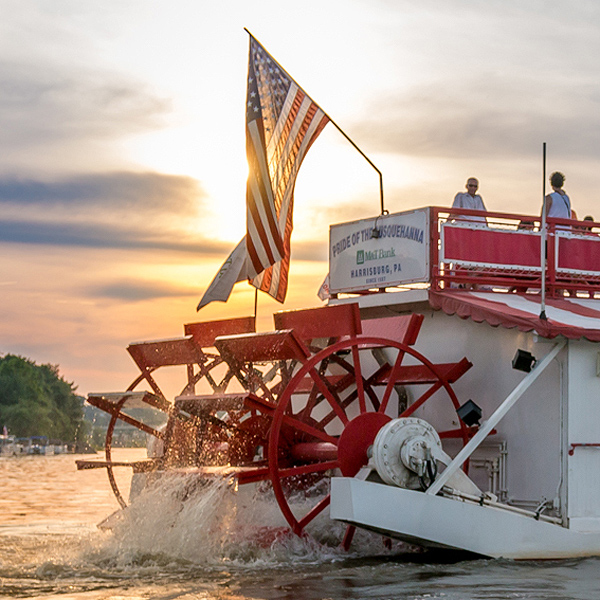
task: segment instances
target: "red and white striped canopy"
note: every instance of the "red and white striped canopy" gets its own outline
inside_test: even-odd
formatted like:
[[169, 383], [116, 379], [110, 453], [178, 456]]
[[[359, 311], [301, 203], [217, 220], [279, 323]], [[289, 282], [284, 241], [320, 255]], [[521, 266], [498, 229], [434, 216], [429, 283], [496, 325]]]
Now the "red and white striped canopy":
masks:
[[561, 335], [570, 339], [586, 338], [591, 341], [600, 341], [600, 299], [576, 298], [546, 298], [546, 320], [539, 319], [541, 298], [539, 295], [459, 290], [444, 290], [429, 292], [429, 302], [433, 308], [441, 310], [450, 315], [456, 314], [462, 318], [469, 318], [477, 322], [486, 322], [493, 326], [501, 326], [507, 328], [517, 328], [522, 331], [535, 331], [543, 337], [552, 338]]

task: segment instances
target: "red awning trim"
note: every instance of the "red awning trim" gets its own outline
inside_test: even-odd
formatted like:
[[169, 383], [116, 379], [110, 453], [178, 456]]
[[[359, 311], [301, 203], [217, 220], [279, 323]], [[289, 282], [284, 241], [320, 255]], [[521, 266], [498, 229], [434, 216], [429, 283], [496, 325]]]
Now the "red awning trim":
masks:
[[545, 322], [539, 318], [540, 308], [540, 295], [458, 290], [429, 291], [429, 301], [432, 307], [451, 315], [455, 314], [464, 319], [469, 318], [477, 322], [486, 322], [493, 326], [501, 326], [507, 328], [517, 328], [522, 331], [535, 331], [543, 337], [552, 338], [561, 335], [570, 339], [579, 339], [583, 338], [600, 343], [600, 300], [579, 298], [549, 298], [546, 302], [546, 314], [548, 318]]

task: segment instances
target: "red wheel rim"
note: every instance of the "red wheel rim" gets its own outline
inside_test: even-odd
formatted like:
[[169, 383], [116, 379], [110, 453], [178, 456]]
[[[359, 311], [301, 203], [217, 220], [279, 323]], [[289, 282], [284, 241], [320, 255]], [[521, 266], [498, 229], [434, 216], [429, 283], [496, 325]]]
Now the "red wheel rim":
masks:
[[113, 492], [118, 502], [123, 509], [128, 506], [121, 493], [115, 478], [112, 463], [112, 458], [111, 451], [114, 428], [118, 419], [122, 409], [128, 398], [128, 396], [124, 396], [116, 405], [107, 429], [105, 441], [105, 454], [107, 474]]
[[[285, 518], [296, 535], [304, 535], [306, 527], [330, 504], [330, 494], [315, 500], [310, 509], [302, 515], [296, 515], [292, 509], [283, 481], [292, 477], [328, 477], [327, 471], [339, 468], [343, 474], [355, 474], [366, 461], [366, 449], [378, 431], [391, 417], [386, 414], [394, 384], [397, 379], [404, 357], [408, 355], [427, 368], [435, 382], [399, 416], [409, 416], [440, 389], [444, 389], [456, 410], [460, 404], [451, 386], [440, 369], [413, 348], [404, 344], [383, 338], [363, 337], [340, 341], [312, 356], [292, 378], [280, 397], [274, 414], [269, 437], [268, 453], [269, 473], [276, 499]], [[364, 347], [387, 347], [398, 351], [380, 402], [366, 401], [372, 397], [368, 391], [370, 384], [369, 378], [365, 378], [361, 361], [361, 351]], [[356, 388], [353, 400], [349, 403], [341, 399], [331, 384], [315, 367], [336, 353], [348, 350], [352, 353]], [[305, 408], [294, 412], [292, 400], [296, 389], [300, 389], [307, 376], [312, 379], [321, 396], [320, 402], [328, 402], [329, 413], [319, 421], [310, 417]], [[299, 441], [310, 441], [316, 444], [328, 443], [336, 448], [322, 459], [304, 463], [290, 464], [288, 447], [295, 434]], [[325, 429], [336, 420], [343, 426], [340, 436], [330, 433]], [[365, 431], [356, 444], [356, 448], [352, 448], [352, 430], [360, 430], [362, 425]], [[468, 439], [468, 430], [461, 421], [461, 435], [464, 444]], [[353, 532], [348, 530], [343, 544], [348, 546]], [[355, 412], [358, 404], [358, 414], [349, 416], [351, 406]]]

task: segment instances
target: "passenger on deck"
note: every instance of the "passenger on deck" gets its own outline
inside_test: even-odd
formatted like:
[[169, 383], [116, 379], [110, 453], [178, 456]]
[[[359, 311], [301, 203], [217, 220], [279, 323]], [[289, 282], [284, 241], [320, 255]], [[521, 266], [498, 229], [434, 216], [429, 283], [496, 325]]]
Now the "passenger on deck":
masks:
[[593, 232], [595, 221], [594, 217], [590, 215], [586, 215], [583, 219], [583, 222], [587, 224], [576, 227], [578, 229], [582, 232], [592, 234], [597, 237], [599, 234]]
[[[461, 192], [457, 193], [452, 204], [452, 208], [457, 209], [466, 209], [487, 212], [481, 196], [477, 192], [479, 183], [476, 178], [470, 177], [466, 183], [466, 192]], [[466, 215], [456, 216], [456, 221], [467, 221], [481, 223], [487, 227], [487, 221], [484, 216]], [[469, 267], [455, 266], [456, 275], [466, 271], [474, 272], [480, 270], [476, 267]], [[451, 287], [456, 286], [460, 288], [475, 289], [488, 289], [474, 284], [464, 284], [451, 284]]]
[[550, 183], [554, 191], [550, 194], [546, 196], [546, 216], [551, 217], [567, 219], [572, 219], [572, 214], [571, 203], [569, 197], [562, 188], [566, 177], [560, 172], [554, 172], [550, 177]]
[[[476, 178], [469, 178], [466, 183], [466, 192], [461, 192], [457, 193], [452, 204], [452, 208], [463, 208], [465, 209], [485, 211], [487, 210], [483, 202], [482, 198], [477, 192], [479, 183]], [[486, 223], [486, 220], [484, 216], [463, 215], [460, 220], [466, 220]]]
[[534, 229], [535, 224], [533, 220], [521, 220], [517, 228], [520, 231], [533, 231]]

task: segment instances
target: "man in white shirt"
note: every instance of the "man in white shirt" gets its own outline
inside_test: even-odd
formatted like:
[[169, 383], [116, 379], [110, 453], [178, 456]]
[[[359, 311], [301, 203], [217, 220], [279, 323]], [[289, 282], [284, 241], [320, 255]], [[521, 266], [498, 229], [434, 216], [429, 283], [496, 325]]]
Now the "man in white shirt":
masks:
[[569, 219], [573, 217], [572, 212], [570, 198], [562, 188], [564, 184], [565, 176], [560, 172], [554, 172], [550, 177], [550, 181], [553, 191], [552, 193], [546, 196], [546, 203], [547, 217], [551, 217]]
[[[452, 204], [452, 208], [461, 208], [475, 210], [486, 211], [486, 209], [481, 196], [477, 192], [479, 183], [476, 178], [469, 178], [466, 183], [466, 192], [461, 192], [457, 193]], [[482, 216], [464, 215], [461, 220], [477, 221], [486, 223], [486, 219]]]
[[[476, 178], [470, 177], [466, 183], [466, 192], [461, 192], [457, 193], [452, 204], [452, 208], [475, 210], [485, 212], [487, 212], [481, 196], [477, 194], [479, 183]], [[476, 227], [487, 226], [487, 222], [485, 216], [465, 215], [457, 215], [453, 221], [468, 221], [472, 223], [481, 223], [482, 225], [475, 225]], [[455, 287], [471, 289], [490, 289], [489, 287], [477, 285], [473, 283], [456, 284], [452, 282], [451, 287]], [[456, 274], [459, 275], [465, 271], [471, 271], [471, 276], [475, 274], [474, 271], [481, 270], [476, 267], [467, 267], [455, 265]]]

